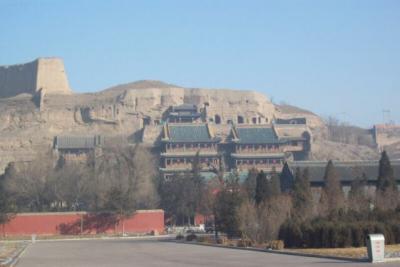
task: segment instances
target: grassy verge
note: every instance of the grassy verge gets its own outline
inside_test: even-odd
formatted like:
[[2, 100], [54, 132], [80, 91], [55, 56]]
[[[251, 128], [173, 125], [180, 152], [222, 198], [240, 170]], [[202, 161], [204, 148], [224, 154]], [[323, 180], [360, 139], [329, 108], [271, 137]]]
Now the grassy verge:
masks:
[[[368, 256], [366, 247], [359, 247], [355, 248], [351, 247], [349, 248], [315, 248], [293, 249], [277, 249], [282, 251], [307, 254], [323, 256], [337, 257], [359, 259], [366, 259]], [[245, 247], [248, 245], [239, 245], [242, 243], [238, 240], [230, 240], [226, 238], [223, 239], [223, 242], [216, 242], [212, 236], [199, 236], [196, 241], [199, 243], [225, 246], [232, 247]], [[394, 253], [395, 257], [399, 257], [400, 253], [400, 244], [393, 245], [385, 245], [385, 253], [387, 258], [389, 254]], [[251, 247], [261, 249], [267, 249], [271, 245], [263, 244], [252, 244]]]
[[14, 256], [16, 252], [24, 246], [27, 244], [24, 242], [0, 242], [0, 266], [4, 266], [1, 264], [6, 261], [9, 258]]
[[[358, 248], [322, 248], [292, 249], [288, 249], [288, 251], [311, 254], [317, 255], [328, 256], [347, 257], [360, 259], [361, 258], [366, 258], [367, 256], [367, 248], [365, 247], [360, 247]], [[388, 253], [395, 252], [399, 252], [400, 250], [400, 244], [395, 244], [397, 245], [386, 245], [385, 248], [385, 252]]]

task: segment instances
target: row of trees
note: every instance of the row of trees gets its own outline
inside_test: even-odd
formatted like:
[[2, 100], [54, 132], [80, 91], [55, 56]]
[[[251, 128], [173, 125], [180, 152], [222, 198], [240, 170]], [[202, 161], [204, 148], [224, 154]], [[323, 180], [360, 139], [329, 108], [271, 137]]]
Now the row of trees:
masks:
[[[322, 246], [329, 247], [333, 246], [364, 245], [364, 239], [367, 234], [378, 231], [382, 231], [389, 236], [395, 236], [399, 229], [395, 226], [400, 223], [399, 196], [396, 180], [387, 155], [384, 151], [379, 164], [379, 171], [374, 198], [367, 189], [367, 182], [365, 174], [353, 181], [347, 198], [342, 189], [340, 178], [331, 160], [327, 165], [324, 177], [324, 187], [319, 191], [311, 188], [309, 180], [309, 172], [307, 168], [301, 171], [297, 168], [294, 178], [286, 164], [280, 175], [273, 171], [268, 177], [264, 172], [251, 171], [244, 182], [240, 183], [237, 175], [233, 174], [226, 180], [217, 194], [214, 205], [215, 222], [218, 229], [226, 233], [230, 236], [240, 236], [261, 243], [267, 242], [279, 238], [284, 239], [288, 246]], [[388, 242], [398, 242], [396, 238], [387, 238]], [[380, 221], [385, 215], [388, 220]], [[286, 185], [292, 181], [292, 187]]]
[[[398, 226], [400, 222], [399, 197], [397, 183], [387, 154], [384, 151], [379, 164], [379, 173], [377, 178], [376, 189], [373, 195], [366, 190], [367, 186], [367, 178], [364, 174], [353, 181], [349, 192], [347, 198], [345, 196], [340, 185], [340, 180], [331, 161], [328, 163], [324, 178], [325, 184], [318, 202], [314, 201], [307, 206], [311, 207], [311, 205], [317, 206], [315, 214], [309, 213], [304, 217], [290, 217], [281, 227], [279, 237], [285, 241], [286, 246], [303, 247], [330, 247], [365, 246], [365, 239], [368, 234], [377, 232], [385, 234], [387, 244], [400, 242], [396, 236], [399, 232], [400, 228]], [[292, 199], [296, 203], [296, 196]]]
[[12, 212], [41, 211], [72, 211], [81, 210], [98, 212], [103, 211], [111, 211], [116, 212], [122, 217], [131, 215], [136, 209], [154, 208], [158, 206], [158, 197], [156, 185], [157, 174], [153, 157], [148, 149], [140, 145], [132, 146], [121, 146], [115, 145], [103, 149], [100, 155], [91, 154], [85, 163], [66, 162], [61, 158], [58, 162], [54, 162], [54, 157], [49, 153], [43, 153], [30, 163], [9, 165], [4, 175], [0, 176], [0, 211], [2, 223], [7, 220], [6, 214]]
[[[339, 238], [333, 234], [327, 234], [338, 241], [354, 235], [331, 227], [348, 223], [353, 227], [357, 221], [361, 221], [366, 225], [376, 222], [383, 214], [391, 218], [398, 218], [399, 194], [390, 161], [386, 153], [382, 153], [375, 195], [371, 198], [366, 189], [367, 182], [364, 174], [354, 180], [349, 193], [346, 199], [340, 183], [340, 178], [331, 161], [327, 164], [324, 177], [324, 186], [319, 192], [311, 189], [308, 169], [298, 170], [293, 174], [286, 163], [281, 173], [274, 171], [268, 174], [251, 169], [246, 179], [242, 182], [238, 173], [233, 172], [226, 176], [222, 169], [212, 179], [206, 179], [201, 175], [198, 157], [194, 160], [191, 172], [158, 179], [155, 161], [147, 147], [137, 146], [117, 146], [105, 148], [100, 156], [91, 155], [86, 164], [76, 163], [66, 163], [62, 160], [54, 164], [49, 154], [44, 154], [32, 162], [26, 164], [10, 165], [0, 179], [0, 219], [3, 223], [7, 218], [6, 214], [12, 212], [37, 211], [64, 211], [77, 210], [117, 212], [122, 218], [131, 214], [137, 209], [161, 207], [165, 210], [172, 223], [191, 223], [195, 214], [202, 214], [214, 218], [216, 229], [231, 236], [240, 236], [261, 243], [280, 238], [284, 239], [288, 245], [299, 246], [312, 246], [312, 244], [343, 244], [329, 240], [321, 241], [320, 228], [333, 221], [338, 223], [329, 226], [333, 233], [341, 233]], [[394, 234], [397, 228], [384, 225], [384, 229], [391, 229]]]

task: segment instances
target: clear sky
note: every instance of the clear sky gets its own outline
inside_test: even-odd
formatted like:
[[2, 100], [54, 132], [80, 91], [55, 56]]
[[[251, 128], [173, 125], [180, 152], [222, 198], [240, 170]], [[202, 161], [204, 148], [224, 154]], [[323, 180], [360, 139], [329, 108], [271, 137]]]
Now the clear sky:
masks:
[[382, 110], [390, 110], [390, 118], [400, 124], [400, 0], [359, 0], [269, 1], [199, 0], [165, 1], [35, 0], [0, 0], [0, 66], [26, 62], [42, 56], [58, 56], [64, 59], [71, 87], [78, 92], [96, 91], [118, 84], [144, 79], [160, 80], [178, 85], [192, 87], [250, 89], [264, 92], [277, 103], [284, 102], [309, 109], [323, 116], [331, 115], [364, 127], [383, 122]]

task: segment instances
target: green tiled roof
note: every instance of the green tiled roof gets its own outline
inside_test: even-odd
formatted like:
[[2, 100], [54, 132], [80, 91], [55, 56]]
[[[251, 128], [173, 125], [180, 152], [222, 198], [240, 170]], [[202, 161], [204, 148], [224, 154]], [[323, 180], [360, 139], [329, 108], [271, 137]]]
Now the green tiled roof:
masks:
[[[350, 184], [357, 176], [360, 177], [365, 174], [369, 182], [374, 182], [377, 180], [379, 169], [379, 161], [363, 161], [343, 162], [332, 162], [335, 168], [341, 182]], [[308, 167], [309, 175], [309, 179], [311, 183], [324, 183], [323, 177], [324, 179], [325, 169], [328, 162], [304, 161], [296, 161], [288, 163], [293, 173], [294, 173], [298, 167], [301, 171]], [[394, 176], [398, 183], [400, 183], [400, 160], [392, 160], [391, 163], [394, 172]]]
[[236, 127], [236, 132], [238, 136], [238, 143], [245, 144], [262, 144], [269, 143], [267, 144], [275, 143], [279, 143], [279, 140], [274, 130], [270, 127]]
[[201, 125], [168, 125], [169, 135], [169, 141], [174, 142], [209, 142], [213, 141], [210, 137], [207, 127], [207, 125], [203, 124], [199, 124]]

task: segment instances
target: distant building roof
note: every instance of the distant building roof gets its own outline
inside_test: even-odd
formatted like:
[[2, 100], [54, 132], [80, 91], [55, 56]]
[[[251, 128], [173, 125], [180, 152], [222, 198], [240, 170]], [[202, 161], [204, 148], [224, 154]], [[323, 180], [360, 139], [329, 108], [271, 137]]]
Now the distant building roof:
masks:
[[310, 138], [310, 132], [307, 126], [303, 124], [274, 124], [274, 129], [278, 137], [281, 141], [288, 140], [307, 140], [307, 137]]
[[56, 136], [54, 140], [54, 148], [57, 149], [92, 149], [96, 147], [96, 146], [100, 146], [103, 145], [104, 141], [102, 137], [100, 136]]
[[[339, 177], [342, 183], [346, 183], [350, 184], [353, 180], [365, 174], [369, 182], [374, 182], [377, 180], [379, 168], [379, 164], [378, 161], [351, 161], [349, 162], [335, 162], [333, 163]], [[288, 163], [294, 174], [297, 169], [303, 170], [308, 167], [309, 173], [309, 178], [311, 183], [324, 183], [324, 179], [325, 170], [327, 162], [298, 161], [297, 161], [293, 162]], [[391, 162], [391, 164], [394, 171], [394, 176], [398, 182], [400, 179], [400, 160], [395, 160]]]
[[172, 109], [174, 111], [193, 111], [197, 112], [197, 106], [192, 104], [182, 104], [178, 106], [173, 106]]
[[275, 121], [276, 124], [306, 124], [306, 118], [302, 117], [298, 117], [300, 118], [293, 118], [287, 119], [281, 118], [277, 118]]
[[214, 138], [211, 134], [209, 130], [209, 126], [206, 124], [167, 124], [164, 130], [165, 131], [164, 136], [164, 141], [175, 142], [189, 142], [193, 143], [204, 142], [214, 142], [219, 140]]
[[269, 126], [249, 126], [241, 127], [243, 126], [239, 127], [234, 127], [233, 132], [234, 130], [234, 137], [233, 141], [238, 143], [241, 144], [263, 144], [278, 143], [280, 142], [273, 128]]
[[169, 117], [200, 117], [201, 115], [201, 114], [197, 112], [185, 111], [180, 111], [178, 112], [173, 112], [169, 113]]

